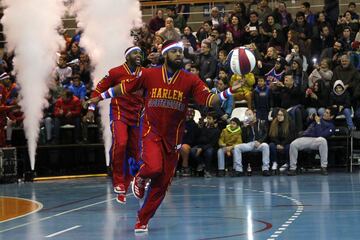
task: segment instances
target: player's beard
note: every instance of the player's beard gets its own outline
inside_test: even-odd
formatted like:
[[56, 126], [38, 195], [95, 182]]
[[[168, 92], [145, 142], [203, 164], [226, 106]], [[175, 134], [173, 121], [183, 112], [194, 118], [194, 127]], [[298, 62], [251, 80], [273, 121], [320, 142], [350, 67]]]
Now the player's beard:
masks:
[[168, 60], [167, 63], [167, 64], [172, 70], [176, 71], [181, 69], [182, 67], [183, 69], [183, 60], [180, 61], [182, 62], [176, 63], [178, 62]]

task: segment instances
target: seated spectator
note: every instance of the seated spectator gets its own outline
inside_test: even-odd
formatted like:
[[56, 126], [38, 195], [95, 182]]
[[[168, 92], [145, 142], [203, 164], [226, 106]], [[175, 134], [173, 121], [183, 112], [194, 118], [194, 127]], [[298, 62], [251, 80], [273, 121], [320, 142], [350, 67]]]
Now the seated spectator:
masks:
[[219, 30], [216, 28], [212, 28], [211, 34], [210, 35], [207, 39], [211, 44], [211, 54], [215, 57], [217, 57], [220, 49], [220, 46], [222, 46], [222, 42], [223, 42], [222, 38], [220, 36]]
[[[233, 153], [235, 145], [243, 143], [242, 142], [242, 137], [240, 125], [240, 121], [239, 119], [235, 117], [230, 120], [230, 124], [225, 127], [222, 131], [218, 142], [219, 146], [218, 153], [217, 151], [218, 161], [218, 175], [220, 176], [224, 176], [225, 174], [225, 154], [227, 158], [233, 156]], [[235, 162], [233, 159], [233, 164], [234, 166]]]
[[[10, 110], [7, 114], [7, 122], [6, 135], [6, 139], [7, 145], [11, 145], [12, 139], [12, 133], [14, 128], [23, 128], [23, 121], [25, 117], [23, 112], [21, 111], [20, 107]], [[15, 101], [14, 104], [16, 104]]]
[[293, 49], [291, 49], [291, 53], [287, 55], [285, 59], [286, 59], [287, 63], [291, 64], [295, 58], [300, 58], [302, 63], [301, 68], [302, 66], [302, 70], [306, 72], [308, 68], [307, 58], [302, 54], [300, 48], [298, 44], [294, 44], [293, 47]]
[[305, 18], [307, 23], [311, 26], [313, 26], [315, 23], [315, 15], [311, 12], [310, 8], [311, 6], [309, 2], [303, 2], [300, 7], [302, 12], [304, 12]]
[[283, 76], [285, 72], [285, 68], [287, 64], [286, 60], [282, 57], [278, 57], [276, 60], [275, 65], [269, 72], [265, 73], [265, 79], [266, 85], [270, 87], [272, 90], [276, 89], [277, 85], [277, 84], [279, 81], [283, 81]]
[[189, 42], [194, 51], [198, 50], [197, 49], [197, 40], [195, 36], [194, 36], [192, 32], [193, 32], [190, 26], [186, 26], [184, 29], [184, 35], [182, 36], [186, 37], [186, 38]]
[[75, 96], [80, 99], [81, 103], [82, 102], [84, 101], [86, 96], [87, 90], [83, 82], [81, 82], [79, 74], [75, 74], [74, 76], [73, 74], [72, 82], [68, 88], [73, 94]]
[[353, 66], [359, 71], [360, 71], [360, 42], [358, 41], [354, 41], [352, 44], [352, 48], [353, 50], [350, 55], [350, 61]]
[[272, 106], [272, 94], [270, 88], [270, 87], [265, 84], [265, 79], [261, 76], [260, 75], [257, 79], [257, 85], [254, 90], [254, 108], [256, 112], [256, 117], [259, 121], [260, 120], [268, 121], [268, 117], [270, 110]]
[[295, 136], [295, 129], [294, 124], [291, 120], [286, 110], [280, 108], [277, 112], [275, 117], [272, 122], [270, 127], [269, 134], [270, 161], [272, 165], [271, 169], [276, 175], [278, 172], [278, 168], [283, 164], [288, 164], [289, 160], [289, 153], [290, 143], [294, 140]]
[[340, 59], [340, 65], [334, 68], [332, 82], [334, 83], [335, 81], [340, 79], [344, 83], [346, 90], [348, 87], [351, 94], [358, 83], [359, 85], [360, 79], [360, 74], [350, 62], [350, 58], [347, 54], [343, 54]]
[[3, 84], [5, 91], [5, 101], [6, 105], [17, 105], [19, 92], [19, 88], [16, 82], [13, 82], [10, 76], [6, 72], [2, 74], [0, 78], [0, 83]]
[[322, 80], [327, 88], [328, 89], [330, 89], [333, 73], [330, 67], [331, 61], [330, 59], [326, 58], [325, 58], [321, 60], [320, 65], [315, 64], [314, 69], [310, 75], [309, 78], [308, 85], [309, 87], [313, 87], [314, 83], [319, 80]]
[[223, 18], [220, 13], [218, 8], [217, 7], [213, 7], [210, 12], [210, 19], [212, 23], [212, 26], [215, 27], [221, 27], [223, 24], [224, 19]]
[[286, 3], [283, 1], [279, 1], [278, 4], [278, 8], [275, 9], [273, 13], [274, 17], [276, 22], [280, 24], [284, 32], [287, 32], [289, 27], [292, 23], [293, 22], [291, 14], [287, 11], [286, 7]]
[[259, 18], [261, 22], [265, 22], [267, 17], [268, 16], [272, 13], [272, 9], [269, 6], [268, 0], [262, 0], [258, 2], [258, 8], [257, 10], [259, 14]]
[[219, 72], [222, 70], [224, 70], [224, 71], [226, 74], [226, 76], [228, 72], [229, 74], [229, 68], [228, 64], [229, 66], [227, 59], [227, 52], [224, 50], [220, 50], [218, 54], [218, 57], [217, 61], [218, 59], [217, 70], [217, 74], [215, 75], [219, 76]]
[[[220, 105], [214, 107], [215, 113], [216, 111], [217, 118], [220, 118], [219, 125], [224, 125], [226, 126], [233, 110], [234, 103], [233, 96], [229, 96], [226, 100], [221, 102]], [[228, 88], [228, 80], [226, 79], [218, 79], [217, 83], [215, 88], [211, 89], [211, 92], [218, 94]]]
[[192, 148], [191, 147], [190, 158], [195, 159], [198, 165], [196, 171], [200, 172], [204, 171], [204, 177], [208, 178], [212, 176], [210, 172], [211, 167], [213, 159], [214, 152], [217, 145], [220, 134], [220, 130], [216, 126], [216, 118], [215, 114], [211, 112], [207, 114], [205, 126], [201, 127], [200, 130], [199, 136], [196, 142], [196, 146]]
[[354, 125], [352, 120], [351, 99], [350, 93], [348, 91], [344, 84], [341, 80], [338, 80], [334, 82], [333, 90], [330, 94], [330, 105], [336, 110], [338, 114], [344, 114], [348, 127], [350, 130], [354, 129]]
[[287, 34], [287, 40], [285, 44], [284, 50], [284, 54], [285, 56], [291, 53], [293, 48], [295, 44], [298, 45], [302, 53], [303, 52], [304, 54], [305, 48], [305, 44], [303, 40], [299, 37], [300, 34], [294, 30], [289, 30]]
[[199, 129], [197, 124], [195, 123], [194, 118], [195, 113], [194, 109], [189, 108], [187, 112], [185, 124], [185, 128], [184, 135], [182, 140], [182, 144], [180, 152], [181, 157], [182, 161], [182, 166], [181, 173], [183, 177], [185, 177], [190, 176], [191, 170], [190, 172], [189, 161], [189, 157], [191, 148], [194, 147], [199, 134]]
[[250, 21], [245, 27], [245, 32], [246, 44], [254, 43], [258, 45], [260, 45], [262, 41], [259, 30], [260, 30], [260, 25], [261, 25], [259, 21], [258, 14], [258, 13], [254, 11], [250, 13], [249, 17]]
[[282, 32], [282, 31], [275, 29], [272, 32], [272, 34], [268, 43], [266, 47], [268, 48], [273, 47], [278, 52], [283, 55], [285, 51], [285, 45], [286, 41]]
[[245, 113], [245, 117], [244, 124], [242, 128], [242, 137], [243, 143], [234, 146], [235, 172], [235, 176], [239, 176], [243, 175], [242, 153], [249, 152], [262, 152], [262, 170], [264, 176], [270, 176], [269, 167], [269, 146], [265, 141], [267, 137], [268, 129], [267, 123], [264, 121], [257, 120], [255, 114], [251, 109], [247, 109]]
[[325, 58], [331, 59], [331, 65], [333, 68], [337, 66], [340, 62], [340, 58], [343, 53], [342, 44], [340, 41], [335, 41], [333, 47], [324, 49], [321, 54], [320, 59], [321, 60]]
[[308, 75], [306, 71], [302, 69], [303, 64], [301, 58], [296, 57], [296, 58], [293, 59], [291, 63], [291, 70], [294, 81], [295, 88], [296, 87], [300, 87], [300, 90], [304, 93], [308, 86]]
[[151, 33], [153, 33], [153, 34], [159, 30], [163, 27], [165, 26], [165, 20], [163, 18], [163, 10], [159, 9], [156, 11], [156, 15], [150, 20], [149, 25]]
[[220, 49], [222, 49], [226, 51], [228, 53], [237, 46], [234, 41], [233, 35], [231, 31], [226, 31], [225, 39], [224, 40], [221, 46], [220, 45]]
[[241, 46], [243, 43], [243, 41], [245, 33], [243, 29], [243, 26], [240, 21], [239, 16], [235, 15], [232, 15], [230, 19], [230, 23], [226, 26], [227, 31], [231, 32], [232, 34], [235, 45], [236, 46]]
[[209, 35], [210, 36], [212, 28], [212, 22], [210, 21], [204, 21], [202, 27], [203, 28], [200, 28], [196, 35], [199, 42], [201, 43], [203, 40], [208, 39]]
[[165, 27], [159, 28], [161, 29], [157, 31], [156, 34], [161, 36], [164, 41], [167, 40], [172, 40], [179, 41], [181, 36], [180, 30], [179, 29], [174, 27], [174, 22], [172, 18], [171, 17], [167, 17], [165, 21]]
[[63, 86], [68, 86], [70, 82], [70, 79], [72, 75], [72, 71], [71, 67], [67, 66], [66, 59], [62, 58], [64, 57], [59, 57], [59, 60], [58, 65], [55, 69], [55, 78], [58, 79], [59, 84]]
[[334, 115], [335, 115], [331, 108], [327, 108], [322, 118], [316, 115], [309, 127], [304, 132], [301, 137], [294, 140], [290, 145], [290, 168], [288, 172], [288, 176], [293, 176], [297, 174], [296, 169], [297, 169], [297, 165], [298, 151], [308, 149], [314, 150], [318, 150], [320, 155], [321, 165], [321, 175], [328, 175], [327, 169], [328, 159], [328, 147], [326, 139], [335, 133], [335, 126], [333, 122]]
[[217, 61], [215, 57], [214, 57], [210, 54], [211, 48], [211, 43], [206, 40], [201, 43], [201, 45], [200, 54], [190, 54], [188, 48], [184, 48], [184, 56], [187, 58], [192, 60], [195, 64], [199, 66], [200, 73], [199, 74], [201, 79], [208, 84], [209, 87], [212, 86], [212, 80], [214, 79], [216, 71]]
[[255, 83], [255, 78], [254, 74], [250, 72], [250, 73], [243, 75], [233, 74], [230, 81], [230, 86], [232, 86], [236, 81], [240, 81], [242, 86], [233, 94], [234, 100], [237, 101], [246, 100], [248, 109], [252, 109], [253, 87]]
[[352, 49], [351, 45], [354, 40], [354, 36], [352, 36], [351, 28], [349, 26], [345, 26], [343, 29], [341, 36], [339, 39], [339, 40], [342, 44], [344, 52], [347, 52], [352, 50]]
[[262, 42], [265, 43], [269, 42], [269, 41], [272, 36], [273, 30], [281, 31], [281, 27], [280, 24], [275, 22], [275, 20], [274, 16], [270, 14], [270, 15], [267, 16], [265, 22], [263, 22], [260, 26], [260, 27], [259, 31], [262, 38]]
[[299, 39], [300, 39], [304, 42], [305, 46], [304, 51], [304, 55], [308, 57], [311, 55], [311, 44], [312, 30], [312, 26], [306, 22], [305, 15], [303, 12], [297, 12], [296, 15], [295, 21], [290, 25], [290, 29], [293, 30], [299, 34]]
[[72, 61], [77, 59], [79, 60], [80, 58], [81, 50], [79, 46], [79, 43], [77, 42], [73, 42], [70, 49], [67, 53], [67, 62], [72, 62]]
[[275, 48], [273, 47], [269, 47], [266, 52], [266, 54], [262, 62], [261, 61], [261, 66], [258, 67], [261, 69], [262, 74], [266, 74], [267, 73], [272, 69], [274, 68], [276, 61], [278, 57], [278, 54]]
[[356, 10], [356, 4], [354, 2], [350, 2], [348, 5], [348, 11], [351, 13], [352, 19], [356, 19], [359, 20], [359, 16]]
[[296, 132], [298, 133], [302, 131], [303, 131], [303, 124], [302, 103], [304, 92], [302, 92], [300, 86], [295, 87], [293, 77], [291, 73], [286, 73], [284, 79], [284, 83], [280, 82], [279, 81], [278, 85], [281, 89], [280, 90], [280, 107], [286, 109], [293, 120], [294, 120], [296, 128]]
[[80, 100], [76, 97], [72, 95], [74, 94], [69, 90], [64, 90], [62, 96], [56, 101], [54, 109], [54, 144], [58, 144], [60, 135], [60, 126], [67, 124], [75, 125], [75, 139], [78, 144], [80, 141], [80, 134], [81, 128], [80, 124], [81, 104]]
[[307, 113], [309, 117], [310, 117], [315, 114], [320, 116], [321, 117], [322, 117], [325, 111], [325, 107], [328, 106], [329, 100], [329, 89], [330, 88], [326, 87], [325, 83], [321, 78], [314, 83], [313, 87], [307, 89], [305, 95], [305, 104]]
[[344, 29], [348, 27], [352, 30], [350, 31], [356, 33], [359, 29], [359, 24], [358, 20], [356, 20], [352, 19], [352, 16], [350, 11], [346, 11], [343, 15], [339, 17], [336, 27], [335, 32], [337, 37], [341, 37], [342, 34]]

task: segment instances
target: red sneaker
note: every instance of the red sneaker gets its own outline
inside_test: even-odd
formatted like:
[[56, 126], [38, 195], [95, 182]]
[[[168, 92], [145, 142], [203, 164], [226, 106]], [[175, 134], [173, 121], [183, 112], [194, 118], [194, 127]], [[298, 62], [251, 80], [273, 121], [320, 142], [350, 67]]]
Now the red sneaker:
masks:
[[116, 201], [121, 204], [126, 204], [126, 195], [124, 194], [118, 194], [116, 198]]
[[148, 224], [144, 225], [146, 224], [142, 224], [138, 219], [137, 221], [134, 228], [135, 233], [144, 233], [148, 232]]
[[132, 191], [134, 195], [137, 199], [142, 199], [144, 197], [146, 182], [146, 180], [138, 176], [138, 174], [137, 174], [132, 182]]
[[120, 194], [125, 194], [126, 192], [126, 190], [124, 184], [120, 184], [116, 186], [113, 188], [113, 189], [115, 193]]

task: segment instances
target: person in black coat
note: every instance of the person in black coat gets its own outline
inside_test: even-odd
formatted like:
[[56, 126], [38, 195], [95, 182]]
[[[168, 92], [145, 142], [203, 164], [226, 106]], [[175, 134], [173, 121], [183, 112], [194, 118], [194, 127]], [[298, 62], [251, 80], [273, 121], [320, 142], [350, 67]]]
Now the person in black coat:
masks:
[[197, 171], [201, 173], [204, 169], [204, 177], [211, 177], [210, 171], [213, 158], [218, 142], [220, 135], [221, 131], [217, 128], [216, 123], [216, 114], [212, 112], [209, 112], [206, 117], [206, 122], [204, 126], [200, 128], [200, 132], [198, 137], [196, 141], [196, 145], [190, 151], [190, 157], [196, 160], [198, 164]]

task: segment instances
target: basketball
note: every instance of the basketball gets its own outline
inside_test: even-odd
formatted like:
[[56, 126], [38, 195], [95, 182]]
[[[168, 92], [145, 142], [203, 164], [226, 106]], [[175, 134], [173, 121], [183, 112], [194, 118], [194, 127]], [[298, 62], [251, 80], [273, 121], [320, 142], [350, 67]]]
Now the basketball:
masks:
[[230, 51], [227, 58], [228, 62], [233, 73], [242, 75], [246, 74], [250, 72], [254, 69], [256, 63], [256, 59], [253, 53], [249, 48], [243, 47], [238, 47]]

